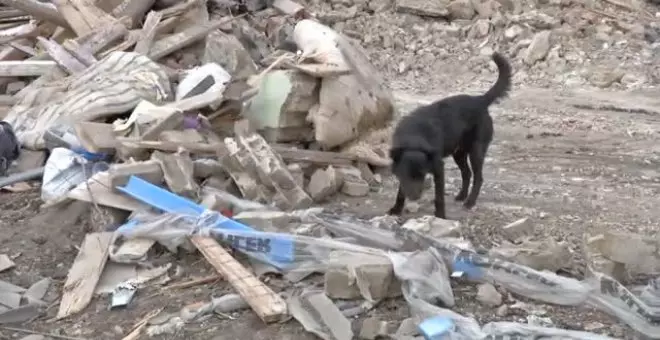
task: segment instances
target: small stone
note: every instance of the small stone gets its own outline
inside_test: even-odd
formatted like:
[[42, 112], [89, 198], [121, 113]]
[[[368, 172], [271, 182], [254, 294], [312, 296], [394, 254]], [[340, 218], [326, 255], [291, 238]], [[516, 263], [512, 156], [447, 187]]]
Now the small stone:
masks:
[[388, 333], [388, 323], [379, 319], [375, 317], [371, 317], [364, 320], [358, 337], [360, 339], [373, 340], [379, 337], [386, 336]]
[[472, 26], [468, 34], [468, 37], [473, 39], [476, 38], [482, 38], [487, 36], [489, 32], [490, 28], [490, 24], [489, 20], [485, 19], [478, 19]]
[[417, 232], [434, 238], [453, 237], [459, 237], [461, 233], [461, 227], [460, 222], [438, 218], [433, 216], [428, 215], [423, 217], [408, 219], [400, 228]]
[[341, 177], [341, 192], [349, 196], [356, 197], [362, 197], [368, 195], [370, 188], [369, 183], [362, 178], [362, 172], [360, 169], [353, 167], [343, 167], [337, 169]]
[[504, 317], [508, 315], [509, 309], [508, 305], [504, 304], [499, 307], [498, 307], [496, 311], [496, 315], [500, 317]]
[[476, 297], [478, 301], [485, 305], [495, 307], [502, 305], [502, 296], [496, 289], [493, 285], [488, 283], [479, 284], [478, 288], [477, 297]]
[[548, 270], [554, 272], [562, 268], [570, 267], [572, 260], [572, 255], [565, 243], [560, 243], [550, 238], [540, 242], [526, 241], [516, 245], [505, 242], [499, 247], [493, 248], [489, 251], [489, 255], [526, 266], [530, 267], [537, 270]]
[[502, 232], [508, 240], [512, 241], [516, 241], [523, 237], [528, 235], [532, 233], [534, 228], [533, 224], [529, 218], [522, 218], [507, 225], [502, 228]]
[[529, 65], [532, 65], [537, 62], [544, 59], [548, 53], [550, 49], [550, 39], [551, 31], [547, 30], [538, 33], [533, 37], [531, 43], [528, 47], [524, 54], [523, 59], [524, 62]]
[[288, 169], [297, 185], [301, 187], [304, 187], [304, 174], [302, 166], [298, 163], [287, 164], [287, 169]]
[[455, 20], [471, 20], [475, 16], [476, 12], [475, 8], [470, 0], [453, 0], [447, 7], [448, 12], [449, 10], [449, 15], [450, 19]]
[[505, 30], [504, 35], [507, 40], [512, 41], [514, 40], [524, 32], [524, 30], [521, 26], [517, 25], [512, 25]]
[[341, 183], [341, 178], [335, 168], [329, 165], [325, 170], [321, 169], [316, 170], [311, 177], [307, 189], [307, 191], [312, 199], [316, 202], [322, 202], [339, 190]]

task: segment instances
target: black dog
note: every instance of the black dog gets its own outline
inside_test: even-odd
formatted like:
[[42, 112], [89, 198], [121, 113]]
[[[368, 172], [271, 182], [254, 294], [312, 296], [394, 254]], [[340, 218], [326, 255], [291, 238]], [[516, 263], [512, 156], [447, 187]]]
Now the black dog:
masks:
[[[487, 150], [493, 136], [493, 123], [488, 111], [489, 106], [507, 94], [511, 85], [511, 68], [507, 60], [498, 53], [493, 53], [492, 58], [498, 68], [499, 74], [497, 81], [486, 93], [480, 96], [460, 95], [449, 97], [425, 106], [420, 107], [401, 119], [394, 131], [390, 153], [392, 161], [392, 171], [399, 181], [399, 186], [395, 203], [388, 214], [401, 215], [406, 197], [412, 200], [418, 200], [423, 192], [424, 180], [426, 173], [432, 173], [435, 185], [435, 217], [445, 218], [444, 187], [444, 165], [443, 158], [452, 155], [461, 172], [462, 184], [460, 191], [454, 199], [464, 202], [464, 208], [471, 209], [475, 204], [483, 182], [482, 169]], [[468, 155], [474, 176], [473, 188], [468, 196], [469, 183], [472, 174], [467, 161]]]
[[5, 176], [8, 169], [13, 161], [17, 159], [20, 155], [20, 145], [15, 134], [12, 126], [8, 123], [4, 121], [0, 121], [0, 176]]

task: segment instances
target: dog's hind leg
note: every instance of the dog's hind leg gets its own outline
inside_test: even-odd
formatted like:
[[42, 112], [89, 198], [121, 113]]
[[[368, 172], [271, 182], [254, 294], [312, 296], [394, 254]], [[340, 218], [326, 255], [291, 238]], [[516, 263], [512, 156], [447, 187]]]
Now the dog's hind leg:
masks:
[[442, 154], [436, 154], [433, 158], [433, 173], [435, 192], [434, 202], [435, 206], [435, 211], [434, 216], [440, 218], [445, 219], [445, 205], [444, 196], [445, 192], [444, 188], [445, 184], [444, 173], [444, 163], [443, 159]]
[[455, 198], [456, 201], [463, 201], [467, 198], [468, 194], [469, 185], [472, 173], [468, 164], [468, 153], [462, 149], [458, 149], [452, 156], [460, 171], [462, 180], [461, 188], [459, 192]]
[[473, 186], [467, 199], [464, 203], [465, 208], [469, 209], [475, 206], [478, 197], [483, 183], [483, 166], [488, 146], [488, 143], [479, 142], [475, 142], [472, 146], [469, 155], [470, 162], [474, 176]]
[[405, 202], [405, 196], [401, 188], [401, 184], [399, 184], [396, 198], [394, 206], [389, 210], [388, 214], [391, 215], [400, 215], [403, 211], [404, 206]]

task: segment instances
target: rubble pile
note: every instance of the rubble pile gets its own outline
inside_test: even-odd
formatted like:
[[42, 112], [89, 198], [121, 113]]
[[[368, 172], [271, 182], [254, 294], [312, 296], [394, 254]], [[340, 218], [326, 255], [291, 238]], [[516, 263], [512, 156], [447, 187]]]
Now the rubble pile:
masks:
[[[555, 274], [571, 263], [571, 252], [563, 242], [530, 239], [534, 223], [524, 218], [501, 228], [506, 241], [484, 253], [471, 246], [460, 223], [427, 216], [402, 221], [387, 215], [364, 220], [320, 208], [335, 196], [364, 197], [382, 185], [378, 170], [390, 164], [384, 144], [394, 113], [394, 101], [380, 71], [403, 75], [424, 71], [424, 62], [447, 56], [450, 50], [484, 39], [475, 62], [483, 62], [497, 44], [517, 56], [524, 72], [542, 71], [561, 56], [568, 60], [559, 32], [572, 21], [555, 17], [575, 5], [558, 3], [528, 11], [527, 5], [490, 0], [479, 4], [462, 0], [444, 3], [414, 0], [317, 3], [308, 8], [293, 1], [132, 0], [96, 2], [89, 0], [1, 1], [0, 89], [5, 123], [0, 133], [13, 132], [22, 149], [0, 187], [12, 191], [34, 190], [31, 180], [40, 180], [40, 195], [45, 207], [73, 216], [72, 208], [92, 211], [98, 220], [79, 246], [62, 286], [55, 293], [50, 278], [19, 285], [0, 280], [0, 324], [29, 323], [46, 315], [61, 321], [87, 311], [97, 295], [108, 298], [97, 302], [112, 310], [141, 303], [139, 291], [155, 289], [159, 292], [211, 284], [223, 285], [234, 293], [183, 305], [179, 311], [150, 310], [129, 332], [119, 328], [122, 339], [174, 334], [212, 314], [241, 318], [237, 311], [250, 309], [265, 323], [283, 322], [292, 317], [307, 331], [323, 339], [437, 338], [443, 335], [471, 339], [491, 339], [513, 336], [609, 339], [606, 335], [559, 329], [546, 317], [530, 312], [525, 322], [483, 322], [450, 310], [461, 302], [454, 298], [455, 285], [474, 286], [474, 300], [506, 317], [509, 308], [522, 310], [522, 298], [566, 306], [588, 305], [606, 312], [648, 337], [660, 336], [652, 308], [657, 305], [657, 283], [653, 280], [638, 298], [617, 281], [632, 273], [658, 273], [656, 243], [645, 238], [632, 240], [615, 234], [585, 236], [585, 247], [590, 247], [592, 276], [583, 281]], [[199, 253], [218, 274], [183, 281], [172, 264], [154, 262], [154, 253], [182, 251]], [[378, 15], [393, 16], [415, 34], [361, 34], [359, 29], [375, 29], [380, 23], [359, 25]], [[373, 316], [362, 318], [388, 299], [409, 305], [410, 318], [398, 322]], [[0, 255], [0, 273], [16, 266], [9, 255]], [[371, 61], [365, 47], [384, 46], [386, 52]], [[628, 242], [639, 253], [619, 252], [613, 244]], [[620, 26], [617, 34], [631, 34], [635, 26]], [[2, 154], [3, 160], [12, 164], [14, 155]], [[396, 54], [396, 63], [383, 64]]]
[[657, 85], [660, 78], [655, 62], [660, 46], [660, 9], [653, 2], [635, 1], [597, 1], [593, 2], [565, 1], [480, 0], [476, 1], [363, 0], [309, 1], [308, 6], [317, 12], [320, 20], [348, 36], [360, 41], [369, 52], [373, 61], [397, 87], [410, 87], [425, 92], [430, 90], [443, 91], [449, 89], [461, 91], [475, 82], [463, 83], [464, 79], [482, 79], [487, 84], [495, 71], [489, 59], [493, 51], [499, 51], [509, 57], [515, 70], [514, 81], [539, 86], [590, 86], [602, 88], [634, 89]]

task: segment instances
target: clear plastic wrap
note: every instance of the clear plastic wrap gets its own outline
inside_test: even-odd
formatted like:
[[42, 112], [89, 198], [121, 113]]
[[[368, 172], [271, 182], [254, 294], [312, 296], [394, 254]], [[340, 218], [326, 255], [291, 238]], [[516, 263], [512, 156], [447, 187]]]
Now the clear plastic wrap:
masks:
[[206, 211], [199, 217], [188, 215], [164, 213], [158, 216], [139, 220], [131, 227], [118, 230], [124, 238], [141, 238], [154, 240], [174, 252], [180, 246], [190, 249], [189, 236], [196, 235], [210, 236], [252, 258], [270, 264], [276, 262], [279, 269], [285, 271], [324, 271], [328, 266], [328, 261], [331, 252], [340, 250], [352, 252], [357, 256], [364, 254], [376, 255], [386, 257], [386, 253], [382, 250], [329, 239], [279, 233], [264, 232], [246, 229], [244, 225], [229, 219], [214, 211]]

